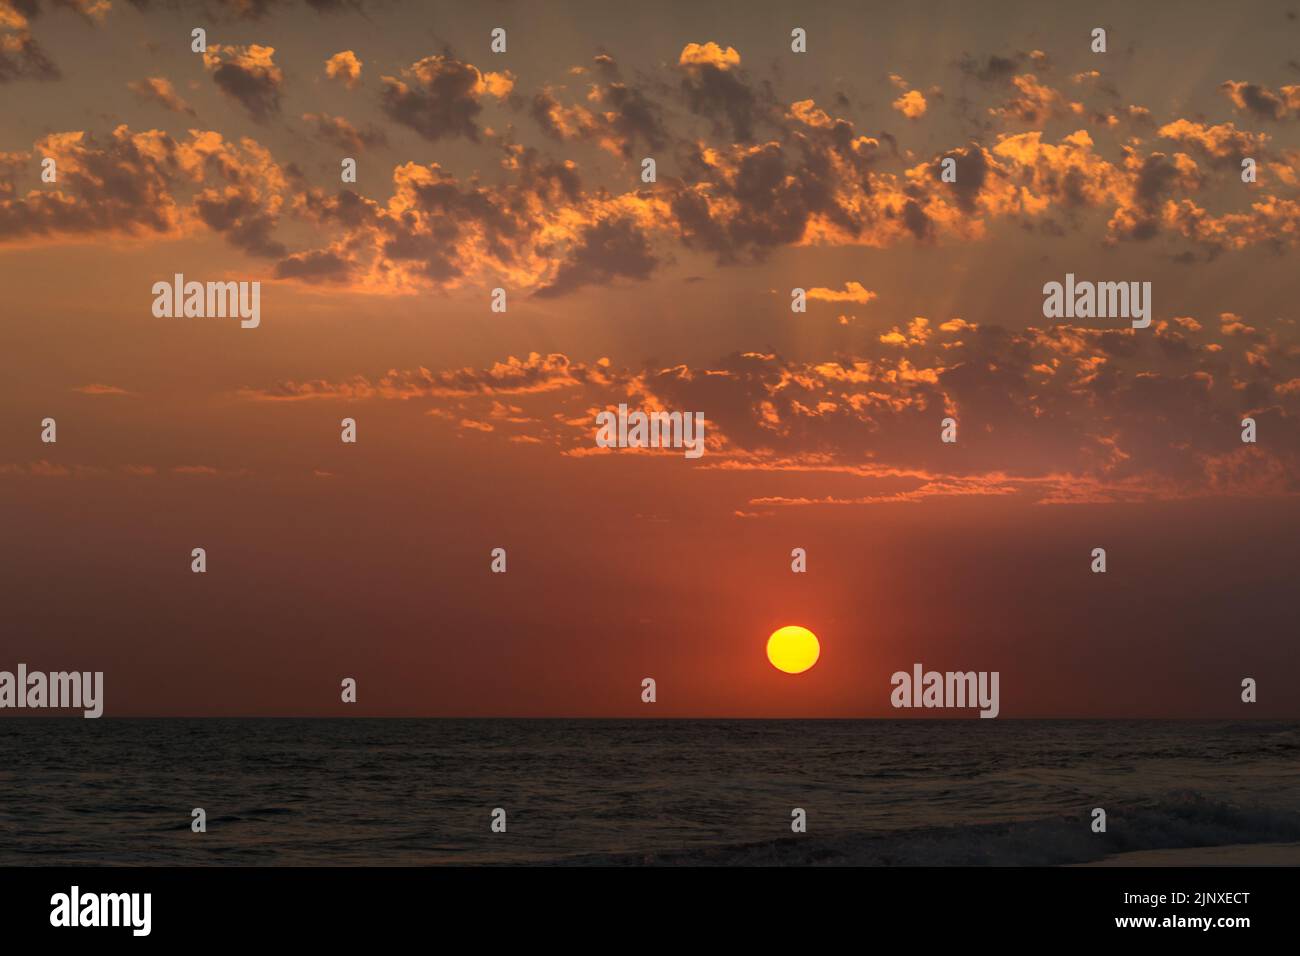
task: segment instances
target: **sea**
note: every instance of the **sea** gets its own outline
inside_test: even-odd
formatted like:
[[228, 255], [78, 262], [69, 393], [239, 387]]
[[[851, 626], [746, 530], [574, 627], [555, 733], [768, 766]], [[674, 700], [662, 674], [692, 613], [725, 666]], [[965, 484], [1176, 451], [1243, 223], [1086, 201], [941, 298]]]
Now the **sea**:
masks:
[[[1300, 841], [1300, 722], [1107, 720], [953, 720], [223, 719], [0, 719], [0, 865], [862, 865], [1047, 865], [1084, 863], [1135, 851]], [[205, 811], [206, 833], [192, 830], [195, 808]], [[1105, 811], [1105, 832], [1096, 830], [1097, 809]], [[807, 832], [794, 832], [801, 810]]]

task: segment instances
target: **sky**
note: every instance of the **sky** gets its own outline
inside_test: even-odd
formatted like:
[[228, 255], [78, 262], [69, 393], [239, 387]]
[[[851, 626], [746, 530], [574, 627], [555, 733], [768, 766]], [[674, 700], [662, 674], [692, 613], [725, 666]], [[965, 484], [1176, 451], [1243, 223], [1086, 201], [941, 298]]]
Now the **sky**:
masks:
[[[1300, 281], [1300, 4], [1090, 4], [1054, 11], [1032, 3], [628, 3], [172, 2], [0, 0], [0, 603], [0, 669], [104, 670], [107, 715], [892, 717], [890, 675], [920, 662], [929, 670], [999, 670], [1002, 717], [1300, 717], [1300, 678], [1294, 607], [1300, 580]], [[703, 413], [707, 451], [597, 447], [596, 414], [619, 406]], [[260, 282], [260, 321], [155, 316], [153, 285], [181, 273], [189, 280]], [[1043, 285], [1078, 280], [1151, 283], [1151, 320], [1045, 318]], [[787, 623], [810, 627], [822, 641], [817, 666], [793, 677], [766, 662], [766, 636]], [[1244, 677], [1258, 680], [1258, 703], [1240, 701]], [[357, 703], [340, 701], [342, 678], [357, 680]], [[807, 573], [792, 573], [791, 549], [806, 549]], [[490, 571], [492, 549], [506, 549], [507, 573]], [[356, 420], [357, 442], [340, 441], [341, 419]], [[191, 573], [193, 548], [206, 549], [207, 572]], [[939, 440], [945, 417], [958, 423], [955, 444]], [[641, 702], [644, 677], [656, 679], [656, 703]], [[43, 419], [56, 419], [57, 443], [42, 442]]]

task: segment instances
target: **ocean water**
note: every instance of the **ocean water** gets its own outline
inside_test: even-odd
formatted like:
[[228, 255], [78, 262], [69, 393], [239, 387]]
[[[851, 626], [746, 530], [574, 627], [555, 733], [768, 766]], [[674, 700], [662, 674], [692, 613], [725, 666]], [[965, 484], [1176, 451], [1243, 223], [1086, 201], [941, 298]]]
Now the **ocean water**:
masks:
[[[0, 864], [438, 865], [443, 864], [1049, 864], [1083, 862], [1123, 851], [1300, 840], [1300, 722], [916, 720], [890, 721], [231, 719], [73, 719], [0, 720]], [[1089, 827], [1093, 807], [1107, 809], [1107, 833], [1095, 835]], [[208, 833], [191, 833], [191, 808], [206, 809]], [[507, 832], [491, 833], [489, 823], [494, 807], [506, 809]], [[791, 810], [807, 811], [808, 833], [791, 833]]]

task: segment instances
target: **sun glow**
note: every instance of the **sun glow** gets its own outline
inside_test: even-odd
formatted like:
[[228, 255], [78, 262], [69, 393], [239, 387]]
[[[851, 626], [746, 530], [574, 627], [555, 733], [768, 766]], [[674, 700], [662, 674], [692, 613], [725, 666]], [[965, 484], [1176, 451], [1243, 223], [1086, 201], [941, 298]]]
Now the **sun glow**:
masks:
[[808, 671], [817, 661], [820, 654], [820, 645], [816, 636], [809, 630], [801, 626], [791, 625], [779, 628], [769, 638], [767, 644], [767, 656], [772, 665], [785, 673], [796, 674]]

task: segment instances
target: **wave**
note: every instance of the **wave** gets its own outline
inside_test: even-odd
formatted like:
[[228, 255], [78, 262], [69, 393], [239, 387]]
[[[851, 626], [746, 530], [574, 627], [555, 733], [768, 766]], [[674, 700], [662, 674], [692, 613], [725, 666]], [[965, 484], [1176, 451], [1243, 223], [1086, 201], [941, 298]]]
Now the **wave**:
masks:
[[889, 831], [790, 836], [768, 841], [727, 844], [671, 852], [576, 856], [546, 862], [560, 865], [752, 866], [828, 865], [837, 866], [1035, 866], [1089, 863], [1117, 854], [1139, 851], [1300, 841], [1300, 811], [1256, 806], [1237, 806], [1187, 791], [1146, 804], [1108, 808], [1106, 833], [1091, 832], [1091, 807], [1072, 818], [1049, 818], [999, 823]]

